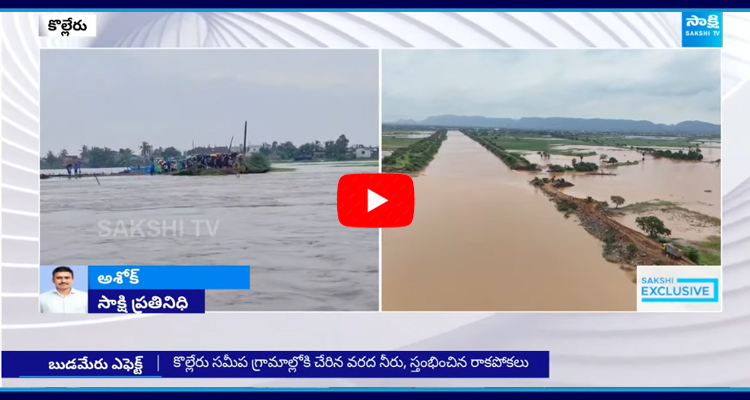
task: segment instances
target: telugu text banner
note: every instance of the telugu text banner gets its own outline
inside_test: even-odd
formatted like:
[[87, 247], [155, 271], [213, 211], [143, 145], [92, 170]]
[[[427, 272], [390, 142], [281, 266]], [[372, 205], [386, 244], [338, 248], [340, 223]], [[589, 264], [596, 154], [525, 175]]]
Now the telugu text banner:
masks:
[[164, 351], [124, 352], [111, 351], [101, 352], [69, 351], [52, 352], [40, 351], [2, 351], [2, 378], [107, 377], [191, 378], [549, 378], [549, 352], [545, 351], [409, 351], [381, 352], [369, 351], [321, 352], [317, 351], [245, 352], [212, 352]]

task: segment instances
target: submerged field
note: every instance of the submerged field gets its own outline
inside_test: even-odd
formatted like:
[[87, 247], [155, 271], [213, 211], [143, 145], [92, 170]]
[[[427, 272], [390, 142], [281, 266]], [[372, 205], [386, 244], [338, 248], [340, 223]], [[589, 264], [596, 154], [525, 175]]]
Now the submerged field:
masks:
[[441, 146], [442, 142], [446, 139], [447, 130], [440, 130], [424, 138], [418, 139], [409, 139], [408, 144], [395, 148], [389, 156], [385, 157], [382, 161], [382, 172], [409, 173], [416, 173], [422, 171], [434, 158]]
[[387, 136], [382, 137], [382, 147], [384, 151], [393, 151], [400, 148], [408, 146], [420, 140], [420, 138], [406, 138]]
[[669, 238], [665, 237], [660, 239], [663, 242], [672, 242], [683, 250], [692, 261], [700, 265], [721, 265], [721, 219], [691, 210], [674, 202], [659, 200], [635, 203], [612, 211], [616, 218], [626, 225], [637, 228], [636, 218], [646, 216], [655, 216], [664, 222], [665, 226], [671, 231]]
[[[683, 138], [624, 137], [554, 137], [550, 134], [477, 130], [452, 131], [414, 183], [418, 202], [412, 226], [383, 231], [382, 280], [383, 309], [405, 311], [520, 310], [549, 311], [635, 310], [636, 297], [633, 288], [633, 263], [720, 265], [720, 150], [716, 142], [706, 145]], [[579, 212], [588, 210], [587, 204], [607, 204], [588, 217], [551, 200], [543, 190], [528, 183], [535, 178], [549, 178], [555, 175], [573, 186], [561, 186], [559, 192], [577, 199]], [[669, 148], [674, 152], [700, 147], [703, 160], [670, 159], [634, 149], [638, 147]], [[417, 141], [385, 135], [382, 144], [398, 147], [399, 163]], [[684, 251], [685, 260], [669, 260], [661, 251], [662, 242], [673, 243]], [[664, 225], [652, 238], [640, 224], [655, 217]], [[588, 292], [591, 287], [602, 288], [598, 293]], [[609, 234], [614, 225], [619, 235]], [[561, 172], [550, 172], [557, 165]]]
[[[632, 137], [596, 135], [578, 135], [574, 137], [554, 137], [533, 132], [510, 132], [477, 129], [463, 131], [497, 156], [510, 168], [516, 170], [528, 170], [541, 177], [554, 175], [565, 178], [572, 187], [564, 188], [565, 193], [577, 197], [609, 202], [613, 218], [628, 227], [643, 232], [637, 221], [639, 217], [655, 217], [662, 221], [666, 230], [653, 240], [673, 243], [682, 249], [690, 260], [701, 265], [720, 265], [720, 166], [720, 141], [686, 137]], [[643, 148], [668, 149], [675, 157], [664, 157], [665, 152], [643, 150]], [[687, 154], [700, 154], [698, 159], [684, 159]]]
[[[501, 159], [511, 169], [536, 171], [531, 173], [561, 176], [570, 182], [564, 192], [577, 197], [609, 202], [613, 218], [623, 224], [638, 231], [644, 231], [637, 222], [639, 217], [657, 217], [667, 230], [653, 239], [663, 243], [670, 242], [680, 247], [692, 262], [702, 265], [721, 265], [721, 230], [719, 189], [720, 175], [720, 141], [687, 137], [635, 137], [596, 135], [552, 135], [533, 132], [517, 132], [474, 129], [463, 131]], [[687, 154], [696, 155], [698, 159], [686, 159]], [[517, 167], [516, 160], [522, 160], [523, 168]], [[669, 151], [656, 151], [652, 149], [672, 149]]]
[[578, 149], [559, 149], [558, 146], [567, 145], [574, 145], [582, 143], [572, 140], [516, 136], [494, 135], [489, 135], [489, 140], [496, 145], [501, 147], [509, 151], [517, 151], [538, 152], [547, 151], [553, 154], [568, 155], [572, 155], [580, 153], [586, 153], [585, 149], [580, 149], [583, 151], [575, 151]]

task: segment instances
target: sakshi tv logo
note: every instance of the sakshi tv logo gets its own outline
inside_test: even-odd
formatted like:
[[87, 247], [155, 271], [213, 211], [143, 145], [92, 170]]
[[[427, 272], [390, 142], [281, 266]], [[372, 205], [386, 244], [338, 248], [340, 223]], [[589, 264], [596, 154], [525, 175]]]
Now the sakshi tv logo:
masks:
[[639, 266], [637, 270], [637, 312], [720, 312], [722, 308], [722, 267], [718, 266]]
[[723, 14], [719, 12], [682, 12], [682, 47], [719, 48], [723, 46], [722, 18]]

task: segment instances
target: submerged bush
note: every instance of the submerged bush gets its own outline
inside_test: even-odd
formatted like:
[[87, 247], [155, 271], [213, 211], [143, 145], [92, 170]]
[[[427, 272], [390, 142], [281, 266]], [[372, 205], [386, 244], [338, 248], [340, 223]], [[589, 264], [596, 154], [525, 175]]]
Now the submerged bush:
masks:
[[575, 203], [567, 201], [568, 200], [561, 200], [557, 202], [557, 207], [558, 211], [565, 212], [572, 211], [577, 209], [577, 205]]
[[271, 167], [271, 164], [269, 159], [263, 155], [257, 153], [252, 155], [244, 160], [244, 165], [247, 172], [252, 173], [262, 173], [270, 171]]
[[688, 247], [685, 253], [686, 257], [696, 264], [700, 264], [700, 253], [697, 249], [692, 247]]
[[549, 168], [549, 172], [558, 172], [558, 173], [567, 171], [566, 170], [566, 168], [560, 165], [553, 165]]
[[635, 257], [637, 253], [637, 248], [635, 244], [631, 243], [626, 247], [628, 257], [631, 258]]

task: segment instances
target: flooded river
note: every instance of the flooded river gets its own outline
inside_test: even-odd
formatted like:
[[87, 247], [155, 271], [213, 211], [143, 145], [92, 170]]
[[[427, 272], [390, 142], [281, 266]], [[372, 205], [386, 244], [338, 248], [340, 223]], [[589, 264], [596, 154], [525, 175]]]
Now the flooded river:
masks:
[[[692, 162], [662, 158], [658, 159], [648, 155], [644, 156], [637, 152], [618, 148], [582, 146], [559, 146], [563, 149], [574, 149], [579, 152], [594, 151], [598, 155], [586, 157], [582, 161], [599, 163], [599, 157], [603, 154], [616, 158], [619, 162], [638, 161], [639, 164], [600, 169], [601, 172], [615, 174], [613, 175], [595, 176], [579, 174], [563, 174], [564, 178], [576, 186], [563, 189], [566, 193], [578, 197], [590, 196], [598, 200], [611, 202], [610, 198], [614, 195], [623, 197], [626, 201], [624, 205], [659, 200], [675, 203], [679, 206], [712, 217], [721, 218], [721, 164], [709, 162], [720, 159], [720, 147], [703, 147], [704, 162]], [[705, 226], [695, 219], [668, 213], [652, 213], [665, 221], [673, 232], [672, 237], [695, 241], [705, 240], [708, 236], [720, 234], [720, 227]], [[571, 165], [573, 156], [551, 155], [550, 159], [542, 160], [539, 155], [533, 153], [524, 155], [529, 161], [543, 165], [550, 164]], [[638, 214], [631, 214], [616, 219], [628, 226], [638, 230], [635, 220]], [[540, 175], [549, 176], [548, 172]]]
[[[591, 196], [599, 200], [607, 200], [615, 194], [627, 199], [625, 204], [629, 204], [657, 199], [678, 203], [687, 208], [715, 217], [721, 217], [721, 201], [720, 197], [721, 171], [720, 164], [709, 162], [720, 158], [720, 148], [703, 148], [704, 162], [693, 162], [661, 158], [657, 159], [646, 154], [644, 161], [642, 155], [634, 151], [614, 148], [582, 146], [560, 146], [559, 148], [580, 149], [597, 152], [596, 156], [585, 157], [583, 161], [599, 163], [599, 158], [601, 154], [616, 158], [619, 162], [638, 161], [637, 165], [620, 166], [612, 168], [601, 168], [602, 172], [616, 174], [612, 176], [597, 176], [566, 174], [565, 178], [576, 185], [565, 189], [565, 192], [578, 197]], [[571, 164], [573, 156], [551, 155], [550, 159], [542, 161], [538, 154], [528, 154], [524, 156], [531, 162], [542, 164]]]
[[531, 174], [511, 171], [496, 157], [460, 132], [450, 131], [438, 154], [422, 176], [415, 178], [416, 206], [414, 221], [408, 228], [383, 229], [383, 310], [395, 311], [633, 311], [636, 305], [636, 287], [617, 266], [602, 259], [602, 243], [587, 233], [573, 218], [565, 219], [543, 194], [527, 183]]
[[250, 310], [279, 311], [378, 310], [379, 284], [379, 237], [376, 229], [354, 229], [343, 227], [337, 220], [336, 193], [338, 178], [347, 173], [377, 172], [377, 166], [355, 166], [344, 163], [282, 164], [297, 170], [254, 175], [185, 177], [171, 176], [121, 176], [99, 177], [100, 185], [92, 178], [71, 179], [53, 178], [41, 181], [41, 264], [49, 265], [251, 265], [251, 291], [211, 291], [207, 293], [207, 311]]

